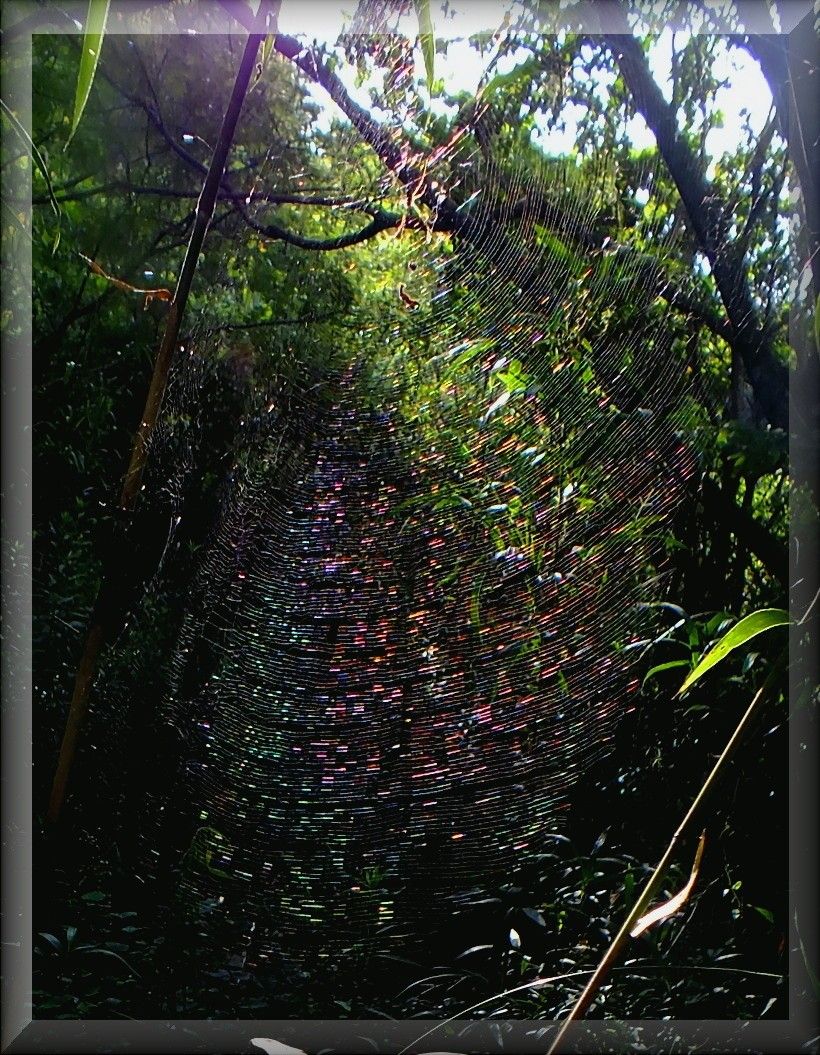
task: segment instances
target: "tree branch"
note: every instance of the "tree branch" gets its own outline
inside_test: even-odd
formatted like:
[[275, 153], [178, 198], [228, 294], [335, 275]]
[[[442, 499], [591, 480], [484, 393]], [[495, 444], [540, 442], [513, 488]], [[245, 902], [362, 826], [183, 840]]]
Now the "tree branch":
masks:
[[624, 35], [606, 34], [605, 39], [616, 57], [623, 77], [639, 110], [654, 134], [661, 154], [678, 189], [693, 231], [702, 250], [707, 257], [732, 330], [732, 343], [742, 360], [759, 405], [772, 426], [788, 428], [788, 369], [775, 355], [770, 333], [761, 326], [746, 277], [743, 257], [737, 244], [729, 240], [727, 210], [712, 186], [708, 185], [697, 159], [678, 132], [675, 112], [665, 100], [651, 73], [646, 57], [639, 43], [629, 32], [619, 4], [608, 5], [612, 14], [617, 14], [624, 27]]
[[397, 214], [380, 210], [365, 227], [358, 231], [324, 239], [305, 236], [272, 223], [260, 224], [248, 215], [244, 207], [240, 205], [238, 211], [248, 226], [266, 238], [280, 240], [302, 249], [318, 251], [328, 251], [345, 248], [361, 243], [386, 230], [398, 227], [401, 217]]
[[[103, 184], [55, 195], [58, 203], [85, 199], [100, 194], [119, 192], [131, 194], [194, 200], [198, 197], [198, 190], [182, 190], [151, 185], [138, 185], [125, 180], [115, 180]], [[252, 202], [264, 202], [273, 205], [289, 204], [322, 207], [336, 207], [372, 214], [377, 207], [361, 199], [316, 195], [303, 195], [285, 192], [260, 192], [252, 194]], [[218, 193], [217, 201], [246, 202], [248, 195], [244, 192], [229, 191], [223, 184]], [[49, 204], [51, 199], [43, 194], [31, 198], [32, 205]]]

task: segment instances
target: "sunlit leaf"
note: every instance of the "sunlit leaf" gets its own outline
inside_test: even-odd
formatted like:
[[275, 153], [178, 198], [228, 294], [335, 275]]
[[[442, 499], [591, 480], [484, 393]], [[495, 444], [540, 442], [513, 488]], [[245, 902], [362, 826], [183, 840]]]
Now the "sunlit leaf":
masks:
[[729, 630], [698, 663], [685, 680], [678, 692], [678, 696], [685, 692], [709, 670], [724, 659], [728, 654], [761, 633], [774, 627], [788, 625], [789, 621], [788, 612], [782, 609], [762, 609], [742, 619]]
[[66, 146], [66, 150], [79, 125], [93, 84], [107, 21], [110, 0], [89, 0], [82, 46], [82, 51], [75, 95], [74, 111], [71, 130]]
[[456, 956], [455, 959], [459, 960], [475, 954], [479, 952], [485, 952], [494, 949], [494, 946], [490, 944], [481, 944], [470, 947]]
[[82, 895], [82, 900], [91, 903], [99, 903], [105, 900], [106, 896], [104, 892], [96, 890], [94, 891], [87, 892]]
[[524, 908], [523, 913], [534, 923], [541, 927], [546, 927], [546, 922], [541, 912], [531, 908]]
[[479, 420], [484, 425], [497, 411], [504, 407], [509, 400], [511, 392], [508, 390], [503, 393], [493, 402], [485, 413]]
[[435, 95], [434, 73], [435, 45], [433, 25], [430, 10], [430, 0], [413, 0], [418, 19], [419, 29], [419, 40], [424, 59], [427, 82], [430, 93]]
[[482, 98], [489, 99], [495, 95], [504, 92], [510, 92], [525, 84], [537, 73], [538, 66], [536, 58], [531, 57], [508, 72], [496, 74], [482, 90]]

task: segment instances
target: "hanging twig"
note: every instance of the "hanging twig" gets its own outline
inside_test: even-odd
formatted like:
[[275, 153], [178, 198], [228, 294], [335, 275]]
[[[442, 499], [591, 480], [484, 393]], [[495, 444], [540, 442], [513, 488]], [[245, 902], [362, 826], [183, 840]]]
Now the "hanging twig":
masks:
[[[195, 221], [173, 299], [168, 310], [164, 332], [157, 355], [144, 409], [136, 435], [119, 502], [120, 511], [127, 519], [132, 514], [142, 483], [150, 439], [157, 421], [167, 383], [174, 350], [177, 346], [181, 323], [204, 240], [213, 216], [216, 201], [240, 113], [255, 66], [258, 49], [268, 31], [274, 27], [280, 0], [272, 0], [261, 5], [255, 29], [248, 38], [217, 142], [197, 204]], [[78, 669], [46, 816], [49, 823], [56, 823], [60, 818], [81, 729], [87, 714], [89, 694], [99, 654], [106, 639], [111, 617], [114, 569], [110, 567], [104, 570]]]
[[105, 279], [117, 288], [125, 292], [136, 293], [142, 295], [144, 299], [144, 308], [148, 307], [149, 303], [154, 300], [171, 301], [173, 297], [171, 291], [165, 288], [140, 288], [109, 274], [93, 259], [80, 252], [78, 255], [87, 263], [91, 272]]

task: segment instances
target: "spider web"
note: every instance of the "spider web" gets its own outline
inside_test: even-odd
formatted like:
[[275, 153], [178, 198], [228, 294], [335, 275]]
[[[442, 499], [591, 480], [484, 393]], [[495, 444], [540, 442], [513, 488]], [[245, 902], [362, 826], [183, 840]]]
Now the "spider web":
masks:
[[[418, 206], [407, 186], [365, 164], [361, 141], [348, 127], [349, 165], [334, 167], [325, 189], [361, 205], [390, 199], [406, 222], [379, 236], [386, 255], [403, 260], [405, 281], [373, 305], [365, 299], [345, 316], [344, 352], [292, 368], [319, 338], [308, 320], [276, 331], [282, 370], [262, 385], [243, 376], [244, 367], [214, 368], [224, 336], [213, 320], [197, 319], [178, 354], [151, 456], [140, 516], [163, 524], [164, 554], [97, 682], [88, 741], [99, 762], [94, 794], [103, 784], [115, 805], [119, 835], [142, 877], [165, 876], [183, 913], [219, 905], [244, 963], [258, 967], [287, 957], [330, 956], [364, 933], [397, 942], [422, 919], [439, 918], [538, 854], [561, 822], [574, 789], [611, 746], [617, 719], [635, 705], [629, 644], [641, 638], [652, 602], [662, 598], [663, 538], [696, 464], [684, 437], [690, 421], [691, 383], [682, 331], [658, 298], [665, 290], [648, 243], [660, 250], [677, 232], [636, 223], [633, 245], [600, 236], [600, 215], [612, 202], [611, 170], [605, 160], [580, 175], [573, 161], [521, 165], [493, 163], [467, 134], [445, 148], [424, 173], [469, 221], [455, 232], [438, 232], [436, 211]], [[236, 433], [223, 444], [218, 510], [191, 577], [181, 538], [203, 473], [200, 454], [213, 412], [213, 392], [233, 392]], [[384, 76], [395, 83], [396, 39], [386, 36]], [[264, 224], [267, 205], [257, 192], [248, 212]], [[309, 273], [312, 254], [303, 252], [298, 265]]]

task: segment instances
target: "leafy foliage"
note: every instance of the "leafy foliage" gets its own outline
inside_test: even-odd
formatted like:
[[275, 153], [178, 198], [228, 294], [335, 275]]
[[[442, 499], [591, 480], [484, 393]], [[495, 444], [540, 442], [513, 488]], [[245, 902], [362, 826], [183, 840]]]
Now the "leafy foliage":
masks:
[[[187, 875], [231, 886], [226, 834], [208, 824], [167, 834], [167, 881], [134, 873], [146, 834], [123, 805], [118, 840], [108, 841], [106, 807], [79, 820], [78, 838], [57, 857], [47, 840], [38, 850], [53, 879], [38, 899], [35, 1002], [40, 1017], [444, 1017], [472, 1006], [477, 1016], [553, 1018], [566, 1013], [703, 775], [708, 755], [730, 732], [738, 708], [771, 668], [768, 637], [742, 658], [736, 651], [768, 627], [783, 624], [786, 512], [790, 493], [784, 432], [769, 426], [739, 355], [697, 229], [655, 147], [637, 149], [628, 132], [636, 102], [605, 41], [576, 32], [542, 33], [547, 8], [504, 33], [471, 41], [488, 60], [477, 96], [447, 89], [447, 41], [437, 40], [428, 2], [416, 4], [427, 92], [421, 92], [408, 41], [375, 35], [317, 48], [332, 70], [354, 65], [376, 112], [398, 113], [414, 157], [429, 157], [467, 130], [445, 161], [452, 171], [478, 157], [452, 194], [459, 215], [481, 219], [515, 206], [529, 175], [551, 171], [552, 198], [534, 203], [544, 221], [521, 227], [514, 260], [535, 259], [567, 276], [572, 292], [564, 302], [528, 299], [527, 272], [513, 267], [497, 279], [498, 297], [516, 298], [504, 332], [459, 346], [448, 345], [448, 314], [491, 334], [496, 304], [473, 293], [500, 265], [468, 243], [469, 228], [437, 229], [432, 209], [339, 119], [323, 121], [306, 79], [270, 39], [242, 122], [191, 299], [188, 346], [199, 358], [196, 395], [206, 416], [180, 397], [157, 440], [158, 466], [183, 465], [186, 516], [169, 544], [175, 570], [132, 644], [156, 660], [142, 666], [133, 710], [150, 716], [133, 734], [129, 780], [149, 791], [139, 758], [174, 756], [151, 717], [187, 597], [226, 494], [244, 471], [242, 439], [277, 403], [285, 420], [299, 393], [318, 389], [353, 360], [365, 359], [365, 386], [375, 414], [393, 398], [409, 426], [408, 471], [438, 447], [449, 455], [435, 489], [407, 496], [408, 524], [443, 515], [466, 557], [445, 568], [435, 590], [462, 609], [477, 640], [487, 624], [492, 589], [528, 567], [541, 583], [553, 565], [538, 525], [548, 493], [550, 514], [611, 520], [619, 502], [616, 462], [589, 458], [602, 436], [549, 414], [554, 400], [607, 406], [602, 439], [615, 443], [622, 429], [653, 428], [644, 404], [657, 390], [654, 351], [668, 352], [670, 394], [661, 416], [674, 424], [708, 485], [664, 521], [660, 494], [625, 512], [616, 536], [562, 537], [566, 560], [600, 569], [595, 588], [636, 598], [662, 575], [666, 602], [638, 601], [636, 635], [595, 624], [588, 633], [634, 667], [633, 694], [608, 756], [573, 796], [566, 823], [545, 852], [490, 888], [477, 890], [452, 926], [430, 923], [397, 953], [390, 929], [368, 921], [343, 965], [275, 963], [258, 972], [227, 946], [236, 925], [231, 897], [178, 898]], [[79, 58], [76, 40], [37, 35], [34, 46], [33, 140], [42, 161], [34, 171], [34, 442], [38, 480], [34, 512], [37, 801], [43, 803], [82, 633], [110, 539], [114, 500], [162, 325], [162, 304], [148, 305], [89, 270], [81, 253], [132, 287], [174, 286], [204, 170], [241, 50], [236, 38], [120, 36], [83, 42], [72, 121], [70, 91]], [[766, 735], [751, 744], [730, 798], [711, 819], [722, 839], [706, 856], [688, 912], [648, 932], [603, 992], [595, 1013], [619, 1017], [773, 1018], [785, 1009], [785, 722], [778, 710]], [[673, 44], [671, 90], [678, 129], [730, 212], [741, 268], [781, 362], [789, 356], [784, 325], [795, 246], [786, 225], [787, 146], [773, 123], [718, 157], [708, 148], [720, 118], [721, 63], [735, 46], [725, 38], [694, 35]], [[150, 481], [161, 499], [144, 510], [145, 551], [134, 554], [133, 589], [139, 595], [165, 552], [175, 482]], [[356, 222], [402, 211], [406, 218], [355, 244], [320, 252], [294, 244], [289, 236], [326, 243], [361, 231]], [[567, 121], [573, 107], [581, 111], [570, 158], [556, 158], [538, 142]], [[508, 662], [535, 679], [545, 641], [535, 632]], [[534, 625], [554, 595], [543, 585], [515, 596]], [[388, 896], [386, 874], [370, 866], [358, 878], [373, 905]], [[626, 546], [641, 554], [627, 583], [608, 571]], [[772, 830], [771, 869], [760, 870], [755, 834]], [[530, 336], [533, 355], [506, 357], [506, 341]], [[568, 698], [585, 673], [558, 669]], [[499, 478], [488, 484], [476, 467], [497, 463]], [[668, 877], [668, 896], [686, 882], [681, 869]], [[699, 677], [726, 656], [705, 692]], [[452, 293], [445, 310], [439, 298], [445, 270]], [[763, 608], [731, 628], [728, 614]], [[636, 301], [636, 275], [652, 295]], [[687, 667], [686, 700], [674, 694]]]

